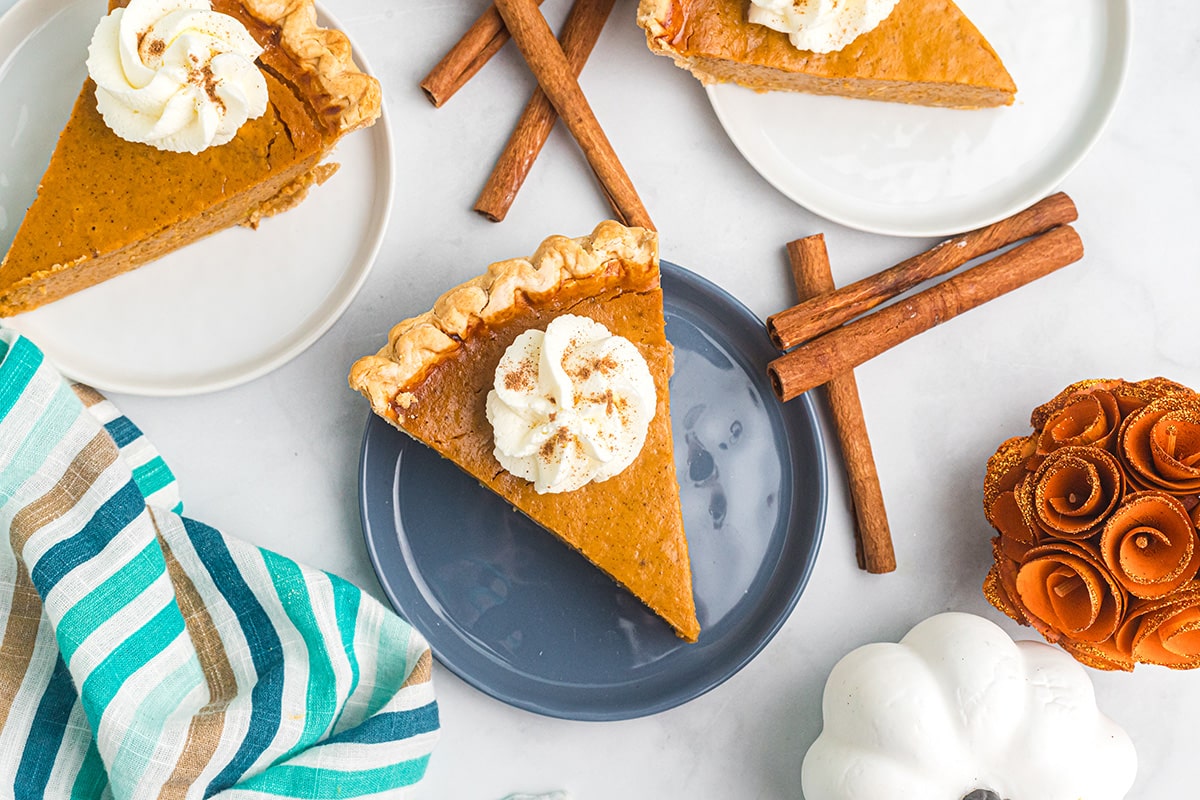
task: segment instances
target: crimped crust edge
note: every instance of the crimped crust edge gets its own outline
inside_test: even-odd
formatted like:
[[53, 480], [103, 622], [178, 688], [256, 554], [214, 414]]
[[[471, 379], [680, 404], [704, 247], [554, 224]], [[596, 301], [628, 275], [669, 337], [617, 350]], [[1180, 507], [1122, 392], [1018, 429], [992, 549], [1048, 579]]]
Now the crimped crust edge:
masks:
[[279, 28], [281, 32], [279, 45], [305, 73], [313, 78], [327, 99], [328, 107], [318, 110], [340, 134], [371, 125], [380, 115], [382, 107], [381, 89], [377, 80], [360, 69], [354, 61], [350, 41], [343, 31], [318, 26], [313, 0], [241, 0], [246, 12], [262, 22]]
[[649, 47], [652, 51], [677, 55], [676, 51], [666, 43], [670, 34], [665, 24], [672, 0], [640, 0], [637, 12], [637, 24], [644, 29]]
[[[359, 358], [351, 367], [348, 384], [368, 398], [375, 413], [396, 424], [393, 403], [407, 405], [407, 392], [432, 367], [453, 353], [474, 325], [503, 320], [527, 298], [535, 300], [556, 295], [585, 280], [612, 276], [612, 284], [658, 285], [658, 235], [649, 229], [629, 228], [611, 220], [598, 224], [591, 234], [574, 239], [563, 236], [548, 236], [530, 258], [515, 258], [491, 264], [485, 273], [446, 291], [426, 313], [404, 320], [391, 328], [387, 344], [375, 354]], [[613, 271], [613, 262], [620, 264], [619, 271]]]

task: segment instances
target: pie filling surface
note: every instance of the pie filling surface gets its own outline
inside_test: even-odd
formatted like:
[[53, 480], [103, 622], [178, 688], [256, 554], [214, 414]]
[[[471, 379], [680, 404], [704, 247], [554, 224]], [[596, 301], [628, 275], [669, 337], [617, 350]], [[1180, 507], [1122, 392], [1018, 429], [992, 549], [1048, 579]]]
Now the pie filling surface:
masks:
[[901, 0], [880, 25], [838, 51], [820, 55], [793, 47], [786, 34], [747, 21], [748, 0], [641, 0], [638, 17], [652, 51], [667, 55], [704, 82], [733, 82], [758, 90], [785, 90], [950, 107], [980, 107], [1012, 104], [1016, 87], [998, 55], [982, 34], [951, 0]]

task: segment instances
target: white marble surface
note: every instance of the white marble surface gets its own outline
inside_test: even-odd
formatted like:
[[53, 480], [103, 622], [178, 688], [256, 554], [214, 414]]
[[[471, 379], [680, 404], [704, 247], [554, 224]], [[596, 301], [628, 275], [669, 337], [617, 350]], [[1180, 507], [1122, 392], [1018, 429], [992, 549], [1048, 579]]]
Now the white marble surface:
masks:
[[[1200, 6], [1188, 0], [1138, 3], [1132, 66], [1123, 98], [1104, 137], [1063, 186], [1082, 209], [1078, 228], [1089, 250], [1084, 261], [917, 338], [859, 368], [857, 375], [895, 538], [899, 570], [888, 576], [870, 576], [855, 569], [845, 486], [833, 457], [825, 538], [811, 582], [787, 624], [758, 657], [730, 681], [683, 707], [640, 720], [599, 724], [548, 719], [497, 703], [439, 667], [436, 678], [444, 731], [418, 795], [423, 800], [493, 800], [517, 791], [568, 789], [577, 800], [609, 798], [800, 798], [799, 762], [820, 729], [820, 692], [830, 667], [846, 651], [871, 640], [895, 640], [923, 617], [948, 609], [981, 613], [1021, 639], [1033, 636], [990, 608], [978, 590], [991, 558], [979, 494], [983, 465], [1001, 439], [1026, 432], [1029, 410], [1075, 380], [1098, 376], [1147, 377], [1162, 374], [1200, 388], [1200, 362], [1195, 311], [1200, 279], [1194, 234], [1200, 215]], [[440, 292], [496, 258], [527, 253], [546, 233], [586, 233], [608, 210], [581, 156], [563, 130], [556, 130], [506, 223], [492, 225], [469, 210], [533, 83], [515, 52], [507, 50], [443, 109], [433, 110], [416, 84], [483, 6], [478, 0], [407, 2], [328, 0], [328, 5], [363, 48], [383, 83], [397, 143], [397, 200], [382, 255], [359, 297], [330, 332], [292, 363], [247, 385], [209, 395], [169, 399], [117, 396], [118, 403], [154, 439], [180, 478], [189, 514], [236, 535], [347, 577], [382, 598], [362, 543], [358, 520], [355, 473], [366, 405], [344, 384], [347, 365], [375, 348], [390, 323], [426, 308]], [[928, 241], [867, 235], [828, 223], [789, 202], [745, 164], [720, 128], [700, 86], [665, 60], [650, 56], [633, 21], [634, 0], [620, 0], [583, 78], [583, 86], [660, 229], [664, 256], [726, 286], [761, 317], [782, 308], [790, 296], [783, 242], [825, 231], [838, 281], [847, 283], [924, 249]], [[1133, 675], [1092, 673], [1101, 707], [1130, 732], [1140, 752], [1140, 771], [1130, 799], [1194, 796], [1200, 675], [1141, 666]], [[561, 19], [564, 2], [549, 0], [551, 19]]]

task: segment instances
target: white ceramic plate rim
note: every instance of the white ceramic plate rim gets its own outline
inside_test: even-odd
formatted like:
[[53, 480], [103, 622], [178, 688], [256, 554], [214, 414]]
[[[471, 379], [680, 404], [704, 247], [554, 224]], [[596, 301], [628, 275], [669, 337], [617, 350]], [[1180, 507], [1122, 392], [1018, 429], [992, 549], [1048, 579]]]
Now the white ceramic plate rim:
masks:
[[[146, 396], [181, 396], [213, 392], [241, 385], [276, 370], [308, 349], [336, 323], [355, 298], [371, 272], [384, 240], [394, 201], [394, 162], [393, 144], [386, 106], [381, 97], [381, 113], [374, 125], [365, 132], [373, 137], [376, 182], [374, 188], [373, 215], [369, 225], [369, 237], [357, 251], [362, 257], [345, 263], [342, 274], [353, 275], [353, 280], [344, 284], [339, 295], [327, 298], [321, 305], [326, 311], [297, 330], [289, 343], [269, 342], [263, 357], [246, 361], [240, 370], [230, 372], [219, 369], [208, 369], [194, 375], [191, 380], [175, 378], [169, 383], [129, 381], [72, 364], [59, 366], [69, 378], [105, 391]], [[0, 16], [0, 66], [5, 65], [20, 46], [73, 0], [62, 0], [49, 8], [44, 0], [18, 0], [9, 10]], [[363, 71], [374, 74], [362, 49], [350, 38], [356, 62]], [[346, 31], [319, 2], [316, 6], [321, 23]], [[20, 316], [2, 321], [5, 325], [21, 333]]]
[[1092, 148], [1108, 125], [1126, 81], [1132, 46], [1133, 6], [1126, 0], [1111, 0], [1115, 15], [1113, 32], [1110, 38], [1120, 37], [1120, 46], [1108, 54], [1114, 57], [1113, 63], [1104, 66], [1115, 74], [1096, 95], [1102, 108], [1090, 110], [1090, 124], [1083, 122], [1073, 155], [1063, 160], [1040, 181], [1029, 183], [1018, 199], [999, 204], [988, 213], [980, 213], [965, 225], [948, 227], [935, 221], [891, 225], [874, 220], [866, 209], [859, 213], [844, 213], [821, 199], [821, 192], [814, 191], [794, 174], [781, 174], [758, 150], [744, 131], [744, 125], [724, 106], [721, 97], [722, 85], [705, 86], [708, 98], [722, 127], [742, 156], [765, 180], [790, 199], [821, 217], [844, 226], [869, 233], [913, 237], [941, 237], [984, 226], [1010, 216], [1049, 194], [1075, 169]]

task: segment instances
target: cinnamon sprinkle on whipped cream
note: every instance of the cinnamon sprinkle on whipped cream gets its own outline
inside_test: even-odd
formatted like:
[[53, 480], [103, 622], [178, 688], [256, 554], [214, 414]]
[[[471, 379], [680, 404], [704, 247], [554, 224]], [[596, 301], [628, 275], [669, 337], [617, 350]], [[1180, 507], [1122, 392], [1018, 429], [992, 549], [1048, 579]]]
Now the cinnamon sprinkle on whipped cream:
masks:
[[545, 331], [531, 330], [521, 334], [508, 348], [496, 368], [494, 387], [486, 399], [486, 413], [495, 435], [494, 456], [509, 473], [533, 482], [537, 493], [572, 491], [594, 481], [600, 482], [620, 473], [634, 461], [642, 449], [657, 403], [655, 386], [647, 364], [635, 345], [590, 318], [565, 314], [552, 321]]
[[209, 0], [133, 0], [126, 7], [115, 9], [100, 21], [91, 40], [87, 62], [89, 75], [96, 84], [97, 108], [110, 129], [120, 138], [168, 151], [196, 153], [231, 141], [245, 121], [262, 116], [268, 105], [266, 80], [255, 62], [263, 50], [240, 21], [212, 10]]

